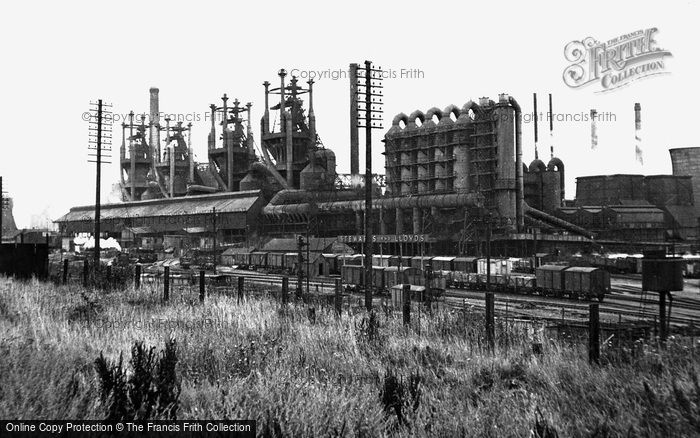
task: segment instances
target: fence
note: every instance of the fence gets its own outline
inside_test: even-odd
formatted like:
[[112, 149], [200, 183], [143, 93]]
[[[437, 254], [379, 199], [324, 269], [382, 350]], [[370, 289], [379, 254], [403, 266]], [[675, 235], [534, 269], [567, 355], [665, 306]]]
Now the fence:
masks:
[[[448, 306], [460, 313], [464, 326], [463, 335], [490, 351], [496, 348], [507, 348], [526, 339], [531, 339], [533, 352], [542, 353], [542, 340], [550, 338], [568, 340], [573, 344], [587, 343], [590, 362], [600, 362], [601, 343], [608, 348], [622, 348], [639, 339], [649, 339], [654, 326], [647, 324], [601, 322], [599, 304], [590, 304], [587, 315], [577, 312], [579, 319], [565, 318], [563, 307], [561, 318], [526, 317], [502, 298], [498, 309], [493, 292], [486, 293], [483, 307], [470, 305], [464, 299], [461, 305], [451, 305], [411, 291], [410, 286], [405, 285], [399, 297], [382, 297], [378, 308], [386, 313], [400, 311], [404, 325], [421, 332], [421, 318], [427, 318], [437, 308]], [[316, 309], [332, 308], [336, 315], [361, 313], [365, 311], [363, 297], [345, 292], [339, 278], [332, 282], [314, 282], [308, 291], [305, 281], [298, 283], [298, 279], [288, 277], [263, 279], [253, 274], [248, 279], [243, 275], [172, 270], [167, 266], [157, 272], [143, 272], [140, 265], [126, 267], [102, 267], [101, 278], [103, 286], [145, 288], [162, 295], [163, 302], [178, 300], [205, 302], [208, 297], [215, 295], [235, 297], [237, 303], [252, 297], [277, 300], [283, 308], [293, 300], [308, 306], [310, 319], [314, 319]], [[71, 261], [50, 264], [51, 277], [56, 283], [90, 285], [95, 281], [89, 260]]]
[[48, 275], [48, 255], [49, 251], [48, 244], [13, 243], [15, 244], [4, 244], [0, 245], [0, 273], [17, 278], [24, 279], [32, 278], [34, 276], [40, 279], [46, 279]]

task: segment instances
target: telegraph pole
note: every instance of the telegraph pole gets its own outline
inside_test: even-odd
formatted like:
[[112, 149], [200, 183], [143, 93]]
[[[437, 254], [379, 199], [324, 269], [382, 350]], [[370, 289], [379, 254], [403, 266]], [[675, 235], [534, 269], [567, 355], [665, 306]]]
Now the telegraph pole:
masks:
[[5, 208], [5, 201], [3, 189], [3, 183], [2, 176], [0, 176], [0, 245], [2, 242], [2, 230], [3, 214], [2, 214]]
[[3, 178], [4, 177], [0, 176], [0, 244], [2, 243], [2, 239], [3, 221], [2, 213], [5, 209], [9, 208], [9, 200], [6, 196], [6, 192], [3, 189]]
[[112, 112], [105, 108], [111, 108], [111, 105], [103, 103], [102, 99], [99, 99], [97, 103], [91, 102], [91, 113], [89, 131], [89, 144], [88, 149], [95, 152], [87, 154], [96, 159], [87, 161], [96, 163], [95, 209], [94, 230], [94, 264], [94, 273], [96, 279], [99, 272], [100, 266], [100, 205], [101, 201], [100, 197], [101, 185], [101, 166], [104, 162], [108, 164], [111, 162], [103, 160], [112, 156], [107, 153], [111, 152]]
[[[372, 160], [371, 156], [372, 148], [371, 134], [373, 129], [382, 129], [382, 101], [383, 95], [381, 82], [383, 78], [381, 67], [373, 69], [371, 61], [364, 61], [365, 66], [364, 70], [358, 69], [357, 86], [358, 97], [357, 102], [357, 109], [359, 113], [364, 113], [364, 120], [358, 116], [358, 127], [365, 127], [366, 153], [365, 186], [364, 245], [365, 253], [364, 257], [365, 279], [365, 306], [369, 312], [372, 308], [372, 256], [373, 252], [372, 211]], [[364, 98], [364, 103], [359, 98], [362, 94]], [[359, 75], [362, 70], [363, 74]]]
[[212, 210], [213, 228], [213, 251], [215, 259], [216, 259], [217, 247], [217, 234], [216, 213], [216, 209], [214, 206]]

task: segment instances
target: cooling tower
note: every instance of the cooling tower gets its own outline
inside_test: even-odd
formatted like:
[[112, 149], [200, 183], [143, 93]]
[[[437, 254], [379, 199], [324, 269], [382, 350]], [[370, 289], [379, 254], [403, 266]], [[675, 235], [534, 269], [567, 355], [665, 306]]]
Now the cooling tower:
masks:
[[700, 215], [700, 147], [689, 147], [685, 148], [680, 148], [670, 149], [673, 175], [680, 176], [691, 176], [694, 202], [696, 215]]

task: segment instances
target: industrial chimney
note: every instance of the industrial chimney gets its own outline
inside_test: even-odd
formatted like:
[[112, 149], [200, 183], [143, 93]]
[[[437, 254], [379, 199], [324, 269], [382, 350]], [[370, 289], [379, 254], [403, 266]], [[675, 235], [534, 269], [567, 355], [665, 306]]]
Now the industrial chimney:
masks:
[[597, 124], [596, 120], [597, 116], [597, 112], [594, 108], [590, 110], [591, 126], [591, 149], [595, 150], [596, 149], [597, 149], [598, 142], [597, 129]]
[[149, 127], [150, 133], [149, 137], [150, 141], [150, 145], [154, 159], [154, 164], [158, 162], [161, 156], [160, 145], [159, 104], [159, 89], [155, 87], [150, 87], [150, 112]]
[[635, 118], [635, 155], [638, 162], [643, 166], [643, 153], [641, 143], [641, 106], [638, 102], [634, 104]]
[[549, 129], [550, 139], [550, 159], [554, 158], [554, 149], [553, 128], [553, 116], [554, 118], [552, 107], [552, 95], [553, 94], [549, 93], [549, 123], [550, 131]]
[[538, 152], [538, 125], [537, 94], [533, 93], [534, 116], [534, 139], [535, 155], [535, 159], [539, 159]]

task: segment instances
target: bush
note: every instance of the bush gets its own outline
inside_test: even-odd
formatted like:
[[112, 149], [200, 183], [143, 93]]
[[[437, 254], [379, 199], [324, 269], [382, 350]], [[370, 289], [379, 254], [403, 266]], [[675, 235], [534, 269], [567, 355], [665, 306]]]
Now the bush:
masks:
[[131, 373], [127, 375], [127, 371], [123, 364], [123, 357], [121, 353], [117, 364], [110, 364], [102, 355], [94, 361], [100, 384], [100, 394], [102, 403], [106, 406], [107, 414], [105, 419], [113, 421], [142, 420], [154, 418], [176, 420], [179, 403], [180, 383], [176, 373], [177, 356], [176, 341], [172, 339], [167, 341], [158, 361], [155, 351], [155, 347], [145, 348], [143, 342], [136, 342], [132, 348], [132, 356], [130, 361]]

